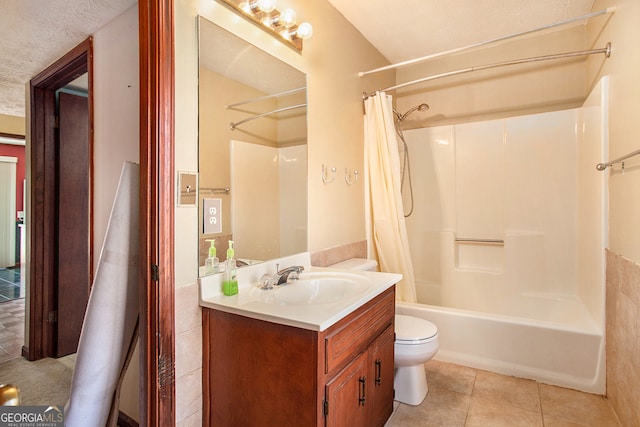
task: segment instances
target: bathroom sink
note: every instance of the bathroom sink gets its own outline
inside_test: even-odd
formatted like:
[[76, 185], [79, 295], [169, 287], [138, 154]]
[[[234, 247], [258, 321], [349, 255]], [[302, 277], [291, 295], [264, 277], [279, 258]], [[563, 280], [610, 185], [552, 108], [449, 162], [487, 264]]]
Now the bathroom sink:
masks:
[[371, 287], [371, 282], [368, 278], [355, 274], [336, 272], [312, 272], [301, 274], [299, 279], [277, 288], [274, 292], [273, 302], [280, 305], [310, 305], [332, 303], [346, 298], [358, 296], [363, 294]]

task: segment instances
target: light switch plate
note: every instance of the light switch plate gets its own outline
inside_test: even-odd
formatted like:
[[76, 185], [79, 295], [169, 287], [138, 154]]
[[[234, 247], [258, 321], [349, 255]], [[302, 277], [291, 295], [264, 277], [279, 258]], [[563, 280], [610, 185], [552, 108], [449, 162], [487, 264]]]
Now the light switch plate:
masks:
[[197, 202], [198, 187], [197, 180], [197, 172], [188, 172], [180, 171], [178, 174], [178, 206], [196, 206]]

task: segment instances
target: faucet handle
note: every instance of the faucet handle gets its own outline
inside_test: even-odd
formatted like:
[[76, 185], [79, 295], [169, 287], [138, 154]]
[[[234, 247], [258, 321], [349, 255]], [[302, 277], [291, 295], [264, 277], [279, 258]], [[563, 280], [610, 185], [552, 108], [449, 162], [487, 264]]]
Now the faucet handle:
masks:
[[290, 272], [287, 277], [287, 282], [295, 281], [299, 280], [301, 270], [294, 270]]
[[272, 276], [268, 274], [263, 274], [260, 279], [259, 284], [260, 289], [267, 290], [273, 289], [273, 283]]

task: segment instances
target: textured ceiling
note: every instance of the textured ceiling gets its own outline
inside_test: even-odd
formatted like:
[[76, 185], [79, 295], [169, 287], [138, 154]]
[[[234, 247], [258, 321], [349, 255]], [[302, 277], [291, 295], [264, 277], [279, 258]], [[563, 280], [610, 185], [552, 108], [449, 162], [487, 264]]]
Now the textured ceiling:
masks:
[[403, 0], [327, 0], [337, 9], [392, 63], [416, 58], [535, 28], [591, 12], [594, 0]]
[[25, 116], [25, 86], [29, 80], [89, 36], [93, 34], [106, 23], [137, 3], [133, 0], [0, 0], [0, 26], [2, 33], [0, 40], [0, 114], [19, 116]]

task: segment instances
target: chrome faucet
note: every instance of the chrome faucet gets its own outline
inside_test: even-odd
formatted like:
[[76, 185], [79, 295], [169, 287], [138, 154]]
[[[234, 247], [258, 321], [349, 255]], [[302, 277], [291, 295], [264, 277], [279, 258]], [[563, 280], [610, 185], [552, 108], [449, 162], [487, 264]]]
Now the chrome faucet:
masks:
[[277, 286], [287, 282], [289, 280], [297, 280], [299, 276], [304, 269], [304, 266], [291, 266], [284, 269], [277, 271], [272, 277], [272, 281], [271, 281], [274, 286]]

